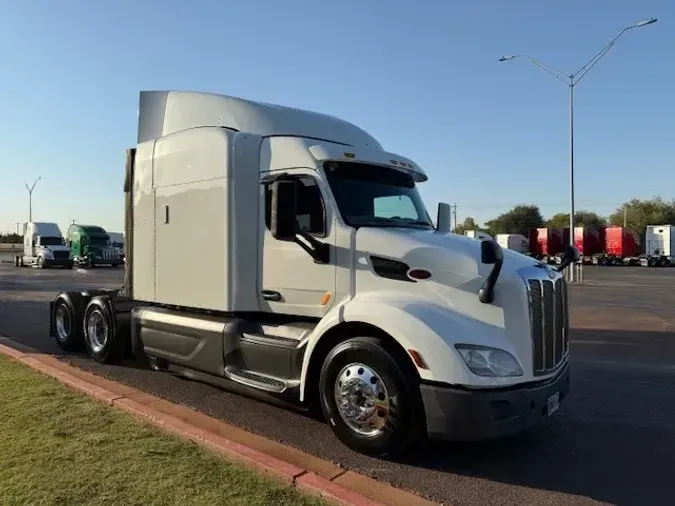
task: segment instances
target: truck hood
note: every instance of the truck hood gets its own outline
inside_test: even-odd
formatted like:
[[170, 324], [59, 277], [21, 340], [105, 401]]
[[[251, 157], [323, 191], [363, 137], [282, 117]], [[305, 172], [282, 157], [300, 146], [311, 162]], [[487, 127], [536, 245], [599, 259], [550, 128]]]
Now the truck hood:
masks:
[[[392, 228], [371, 228], [361, 227], [356, 233], [357, 263], [371, 267], [356, 270], [355, 292], [367, 297], [369, 293], [376, 298], [387, 297], [412, 310], [423, 300], [427, 302], [429, 311], [439, 310], [453, 316], [455, 322], [465, 322], [453, 329], [459, 335], [449, 334], [443, 337], [450, 343], [456, 340], [468, 343], [480, 337], [476, 344], [491, 344], [518, 356], [525, 368], [531, 361], [532, 347], [529, 317], [529, 296], [526, 281], [533, 278], [545, 279], [560, 276], [551, 272], [548, 266], [530, 257], [511, 250], [503, 249], [504, 261], [495, 289], [494, 302], [483, 304], [477, 294], [494, 266], [481, 263], [481, 241], [451, 233], [441, 233], [431, 230]], [[405, 262], [411, 269], [423, 268], [431, 272], [430, 279], [415, 283], [406, 283], [379, 275], [374, 271], [372, 255]]]
[[[408, 264], [412, 268], [424, 268], [434, 273], [442, 271], [447, 282], [454, 286], [458, 286], [472, 279], [488, 276], [493, 266], [481, 263], [481, 241], [452, 233], [442, 233], [432, 230], [424, 230], [404, 228], [380, 228], [360, 227], [356, 235], [357, 247], [359, 251], [400, 260]], [[515, 251], [502, 248], [504, 257], [500, 278], [514, 274], [521, 268], [544, 264], [528, 256]]]
[[65, 251], [69, 251], [68, 247], [64, 245], [51, 245], [47, 246], [40, 246], [38, 247], [46, 251], [52, 252]]

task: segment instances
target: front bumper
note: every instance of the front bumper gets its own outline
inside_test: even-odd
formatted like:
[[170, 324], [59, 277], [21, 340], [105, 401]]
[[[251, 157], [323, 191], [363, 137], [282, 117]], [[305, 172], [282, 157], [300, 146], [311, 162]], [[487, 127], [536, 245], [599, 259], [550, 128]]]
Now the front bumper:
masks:
[[45, 259], [44, 262], [44, 266], [47, 267], [68, 267], [73, 265], [73, 260], [69, 258], [64, 258], [66, 259]]
[[569, 361], [563, 367], [556, 376], [548, 380], [525, 386], [472, 390], [444, 385], [422, 383], [421, 390], [426, 417], [427, 429], [430, 438], [460, 441], [472, 441], [498, 438], [523, 431], [539, 423], [549, 416], [548, 409], [548, 400], [558, 392], [560, 404], [567, 398], [570, 388]]

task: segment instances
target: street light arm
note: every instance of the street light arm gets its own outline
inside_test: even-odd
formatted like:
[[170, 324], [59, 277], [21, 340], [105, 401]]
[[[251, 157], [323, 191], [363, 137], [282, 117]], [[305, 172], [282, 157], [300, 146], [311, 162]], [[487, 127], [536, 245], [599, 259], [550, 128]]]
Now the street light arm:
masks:
[[566, 73], [555, 68], [535, 58], [528, 55], [516, 54], [517, 55], [503, 56], [499, 58], [500, 63], [501, 62], [509, 61], [514, 59], [523, 57], [529, 60], [533, 64], [556, 78], [565, 84], [569, 86], [569, 77]]
[[651, 19], [640, 22], [627, 27], [618, 32], [618, 34], [612, 39], [592, 57], [573, 74], [573, 84], [575, 84], [594, 67], [603, 56], [613, 47], [615, 43], [623, 34], [632, 29], [649, 25], [657, 22], [657, 18], [651, 18]]
[[569, 86], [569, 79], [566, 74], [540, 61], [530, 57], [528, 57], [533, 64], [539, 68], [550, 74], [563, 83]]
[[622, 30], [607, 44], [597, 52], [573, 74], [576, 78], [577, 82], [594, 66], [613, 46], [618, 38], [622, 36], [625, 32], [635, 27], [635, 25], [625, 28]]
[[587, 64], [574, 74], [574, 77], [572, 79], [573, 85], [575, 85], [591, 70], [610, 49], [614, 46], [614, 42], [606, 46], [591, 60]]

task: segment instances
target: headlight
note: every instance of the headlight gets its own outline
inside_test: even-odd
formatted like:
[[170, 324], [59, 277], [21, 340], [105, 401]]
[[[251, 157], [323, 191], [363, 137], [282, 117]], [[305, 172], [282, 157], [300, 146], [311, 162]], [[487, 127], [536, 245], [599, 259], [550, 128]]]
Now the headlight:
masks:
[[483, 346], [467, 344], [457, 344], [455, 346], [469, 369], [475, 374], [479, 376], [490, 377], [517, 377], [523, 375], [523, 371], [516, 359], [509, 353], [500, 349]]

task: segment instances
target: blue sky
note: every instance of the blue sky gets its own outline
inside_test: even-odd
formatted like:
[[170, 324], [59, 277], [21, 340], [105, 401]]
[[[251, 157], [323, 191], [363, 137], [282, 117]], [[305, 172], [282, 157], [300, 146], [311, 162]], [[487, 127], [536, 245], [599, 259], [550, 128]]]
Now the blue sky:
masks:
[[622, 28], [652, 16], [660, 22], [625, 34], [609, 54], [584, 79], [575, 91], [577, 207], [608, 213], [630, 197], [672, 196], [675, 185], [675, 59], [675, 3], [671, 0], [518, 0], [356, 1], [192, 0], [89, 2], [73, 0], [0, 0], [0, 221], [0, 231], [15, 230], [15, 222], [28, 220], [28, 196], [22, 181], [42, 177], [33, 194], [34, 220], [58, 222], [63, 228], [73, 219], [122, 231], [124, 150], [135, 143], [138, 92], [142, 89], [184, 89], [216, 92], [335, 114], [370, 131], [388, 149], [416, 160], [431, 177], [420, 189], [433, 217], [438, 200], [458, 204], [458, 220], [472, 215], [481, 223], [518, 203], [537, 203], [545, 215], [568, 210], [568, 92], [565, 86], [524, 60], [498, 63], [501, 54], [526, 53], [565, 71], [577, 69]]

